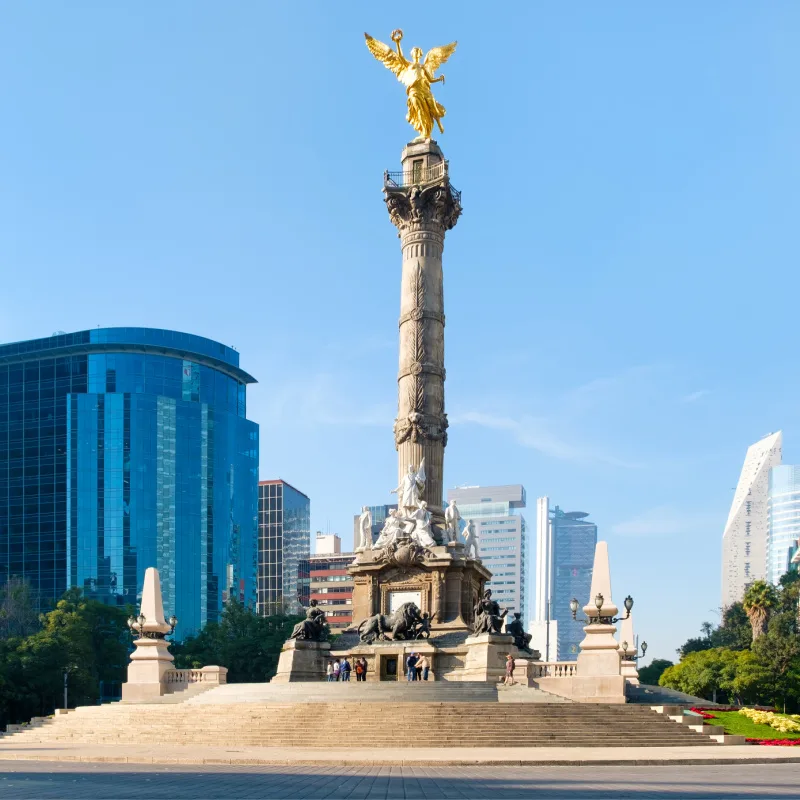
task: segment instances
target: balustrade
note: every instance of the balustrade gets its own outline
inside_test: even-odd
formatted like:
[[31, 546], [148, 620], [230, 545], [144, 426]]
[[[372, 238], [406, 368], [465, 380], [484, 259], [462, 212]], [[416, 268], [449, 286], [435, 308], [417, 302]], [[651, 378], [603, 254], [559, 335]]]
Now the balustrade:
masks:
[[578, 675], [577, 662], [572, 661], [568, 662], [534, 662], [532, 665], [534, 679], [538, 678], [553, 677], [557, 678], [572, 677]]

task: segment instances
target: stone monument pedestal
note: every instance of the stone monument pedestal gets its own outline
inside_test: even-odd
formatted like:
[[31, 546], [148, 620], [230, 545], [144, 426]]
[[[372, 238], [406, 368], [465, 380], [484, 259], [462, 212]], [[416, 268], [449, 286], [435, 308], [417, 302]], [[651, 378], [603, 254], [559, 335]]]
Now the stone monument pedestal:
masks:
[[283, 645], [280, 656], [276, 675], [269, 682], [278, 683], [318, 681], [325, 681], [327, 663], [329, 659], [331, 646], [329, 642], [319, 642], [293, 639], [289, 639]]
[[636, 662], [631, 660], [625, 660], [623, 655], [623, 659], [621, 662], [621, 673], [627, 682], [633, 685], [639, 685], [640, 681], [639, 680]]
[[459, 678], [464, 681], [500, 682], [504, 680], [506, 672], [506, 658], [509, 653], [516, 658], [522, 655], [515, 645], [511, 635], [491, 633], [468, 637], [465, 642], [467, 649], [465, 668]]
[[168, 643], [163, 639], [141, 638], [135, 641], [136, 650], [132, 653], [127, 673], [127, 681], [122, 687], [122, 700], [129, 702], [143, 702], [160, 697], [166, 693], [166, 674], [171, 671], [174, 658], [168, 650]]
[[164, 618], [163, 604], [158, 570], [150, 566], [145, 572], [141, 605], [141, 616], [136, 620], [132, 619], [128, 621], [138, 638], [134, 641], [135, 648], [130, 658], [127, 674], [127, 681], [122, 687], [122, 700], [128, 702], [144, 702], [161, 696], [166, 693], [165, 678], [166, 673], [171, 670], [174, 659], [168, 648], [168, 644], [165, 638], [174, 629]]

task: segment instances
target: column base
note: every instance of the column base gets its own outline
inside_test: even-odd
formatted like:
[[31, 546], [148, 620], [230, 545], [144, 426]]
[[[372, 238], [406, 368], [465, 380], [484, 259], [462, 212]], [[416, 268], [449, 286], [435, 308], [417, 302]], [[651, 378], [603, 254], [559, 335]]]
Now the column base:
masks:
[[276, 675], [271, 679], [271, 683], [305, 682], [312, 681], [325, 681], [327, 677], [326, 672], [331, 646], [329, 642], [318, 642], [290, 639], [285, 642], [281, 651]]

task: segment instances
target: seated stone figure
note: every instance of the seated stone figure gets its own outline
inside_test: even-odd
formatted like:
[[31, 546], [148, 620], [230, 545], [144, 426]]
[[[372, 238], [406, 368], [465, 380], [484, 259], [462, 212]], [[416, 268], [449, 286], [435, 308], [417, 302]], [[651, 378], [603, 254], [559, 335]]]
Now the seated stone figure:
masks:
[[491, 599], [492, 591], [486, 590], [483, 597], [478, 602], [474, 610], [473, 635], [480, 635], [486, 633], [497, 633], [501, 632], [503, 621], [508, 612], [508, 608], [501, 612], [498, 603]]
[[289, 638], [308, 641], [314, 641], [318, 642], [327, 641], [329, 629], [326, 620], [325, 613], [317, 607], [317, 600], [311, 600], [310, 606], [306, 611], [306, 619], [296, 624]]
[[378, 550], [391, 546], [396, 543], [401, 524], [397, 510], [391, 510], [385, 520], [384, 525], [378, 538], [372, 548]]
[[432, 547], [436, 545], [435, 539], [433, 538], [431, 526], [431, 515], [427, 508], [427, 503], [422, 501], [419, 508], [411, 514], [410, 519], [415, 523], [410, 535], [412, 541], [419, 546], [425, 548]]
[[506, 622], [505, 632], [514, 637], [514, 643], [519, 650], [530, 651], [529, 644], [532, 638], [531, 634], [525, 632], [523, 624], [521, 621], [521, 613], [517, 612], [513, 614], [513, 619]]

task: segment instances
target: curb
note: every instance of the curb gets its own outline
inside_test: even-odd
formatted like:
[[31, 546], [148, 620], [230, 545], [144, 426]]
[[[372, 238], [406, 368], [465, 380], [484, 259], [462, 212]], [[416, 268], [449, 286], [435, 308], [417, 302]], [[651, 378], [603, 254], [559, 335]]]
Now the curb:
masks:
[[240, 758], [188, 758], [149, 756], [121, 756], [109, 755], [85, 756], [62, 754], [43, 755], [20, 752], [16, 753], [0, 753], [0, 761], [27, 761], [120, 764], [141, 764], [217, 766], [364, 766], [368, 767], [385, 766], [431, 767], [444, 766], [498, 766], [503, 767], [540, 766], [666, 766], [785, 763], [800, 763], [800, 755], [772, 757], [730, 757], [695, 758], [689, 757], [663, 758], [639, 758], [567, 759], [563, 758], [547, 759], [493, 759], [445, 758], [440, 760], [416, 759], [385, 760], [381, 759], [315, 759], [311, 758], [281, 759], [244, 757]]

